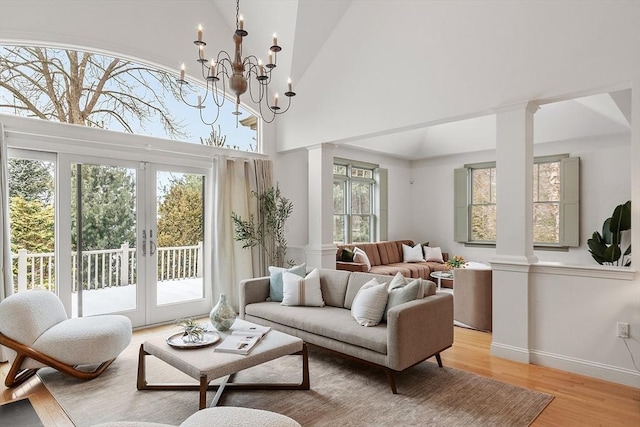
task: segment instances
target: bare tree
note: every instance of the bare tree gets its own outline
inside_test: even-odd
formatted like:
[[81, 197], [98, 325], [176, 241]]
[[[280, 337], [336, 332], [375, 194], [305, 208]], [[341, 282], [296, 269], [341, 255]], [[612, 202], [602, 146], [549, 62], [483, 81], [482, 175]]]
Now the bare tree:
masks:
[[16, 46], [0, 48], [0, 108], [10, 108], [15, 114], [80, 125], [110, 128], [120, 126], [124, 131], [133, 133], [134, 122], [143, 128], [147, 124], [159, 119], [168, 135], [173, 138], [185, 137], [184, 125], [172, 116], [166, 104], [165, 92], [179, 100], [179, 88], [175, 78], [168, 73], [120, 59], [97, 54], [60, 49]]

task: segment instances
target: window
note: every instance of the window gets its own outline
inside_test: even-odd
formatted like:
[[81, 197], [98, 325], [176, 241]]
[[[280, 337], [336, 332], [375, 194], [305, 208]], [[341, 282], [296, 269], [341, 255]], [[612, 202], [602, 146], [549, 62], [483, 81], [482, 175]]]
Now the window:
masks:
[[[199, 93], [203, 93], [205, 89], [195, 84], [181, 86], [176, 81], [177, 75], [151, 66], [98, 53], [59, 48], [0, 45], [0, 106], [0, 113], [42, 118], [47, 120], [170, 139], [199, 144], [256, 152], [260, 151], [257, 132], [258, 124], [256, 116], [240, 105], [240, 117], [231, 113], [236, 108], [233, 102], [226, 103], [220, 114], [219, 125], [214, 126], [203, 124], [200, 114], [209, 122], [212, 118], [206, 111], [189, 107], [182, 101], [182, 97], [191, 104], [195, 104]], [[66, 90], [71, 86], [76, 90]]]
[[[334, 183], [333, 188], [334, 210], [334, 230], [333, 239], [335, 243], [367, 242], [374, 241], [376, 237], [376, 211], [381, 212], [380, 200], [386, 200], [386, 196], [380, 197], [381, 188], [380, 181], [381, 173], [376, 165], [352, 162], [345, 160], [336, 160], [333, 166]], [[386, 207], [381, 208], [386, 212]]]
[[[533, 176], [533, 240], [537, 246], [556, 246], [567, 247], [579, 245], [579, 158], [566, 155], [542, 157], [534, 159]], [[455, 240], [459, 242], [486, 244], [496, 243], [496, 184], [497, 170], [494, 163], [468, 165], [454, 172], [455, 210]]]
[[481, 168], [472, 168], [470, 172], [472, 185], [471, 188], [471, 202], [470, 206], [471, 228], [471, 241], [496, 241], [496, 167], [483, 167]]

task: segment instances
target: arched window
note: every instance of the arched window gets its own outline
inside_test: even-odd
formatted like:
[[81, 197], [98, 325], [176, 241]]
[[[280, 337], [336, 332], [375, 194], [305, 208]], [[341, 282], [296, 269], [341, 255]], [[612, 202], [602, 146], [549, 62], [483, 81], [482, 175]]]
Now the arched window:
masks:
[[225, 103], [226, 110], [221, 110], [219, 122], [213, 127], [201, 122], [199, 110], [188, 106], [180, 99], [180, 86], [176, 81], [177, 76], [167, 71], [128, 60], [95, 53], [59, 48], [8, 45], [0, 47], [0, 112], [61, 122], [170, 139], [256, 152], [260, 151], [257, 132], [257, 120], [249, 111], [241, 107], [238, 122], [232, 113], [233, 103]]

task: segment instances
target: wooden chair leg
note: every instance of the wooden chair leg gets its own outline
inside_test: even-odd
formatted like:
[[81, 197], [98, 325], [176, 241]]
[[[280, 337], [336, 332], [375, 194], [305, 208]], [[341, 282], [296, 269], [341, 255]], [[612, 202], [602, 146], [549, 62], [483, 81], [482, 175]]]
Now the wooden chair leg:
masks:
[[393, 372], [392, 370], [387, 368], [385, 370], [390, 387], [393, 394], [397, 394], [397, 390], [394, 377]]
[[437, 359], [438, 366], [442, 368], [443, 366], [440, 353], [438, 353], [434, 356], [436, 356], [436, 361]]
[[9, 388], [17, 386], [23, 383], [36, 374], [38, 369], [21, 369], [21, 365], [26, 357], [22, 354], [18, 354], [15, 359], [5, 379], [5, 386]]

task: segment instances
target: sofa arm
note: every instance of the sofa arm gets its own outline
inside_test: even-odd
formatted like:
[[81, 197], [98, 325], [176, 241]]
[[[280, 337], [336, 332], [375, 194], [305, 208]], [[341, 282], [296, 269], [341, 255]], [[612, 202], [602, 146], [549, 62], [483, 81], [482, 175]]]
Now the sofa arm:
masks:
[[453, 344], [453, 295], [445, 293], [437, 293], [437, 294], [405, 303], [390, 309], [387, 315], [387, 336], [388, 367], [398, 371], [403, 370], [432, 356], [449, 347]]
[[360, 272], [368, 272], [366, 264], [362, 263], [350, 262], [340, 261], [336, 261], [336, 269], [338, 270], [342, 270]]
[[241, 280], [239, 286], [239, 315], [241, 319], [245, 319], [245, 306], [252, 303], [262, 302], [266, 301], [269, 296], [270, 286], [270, 277], [263, 277]]

